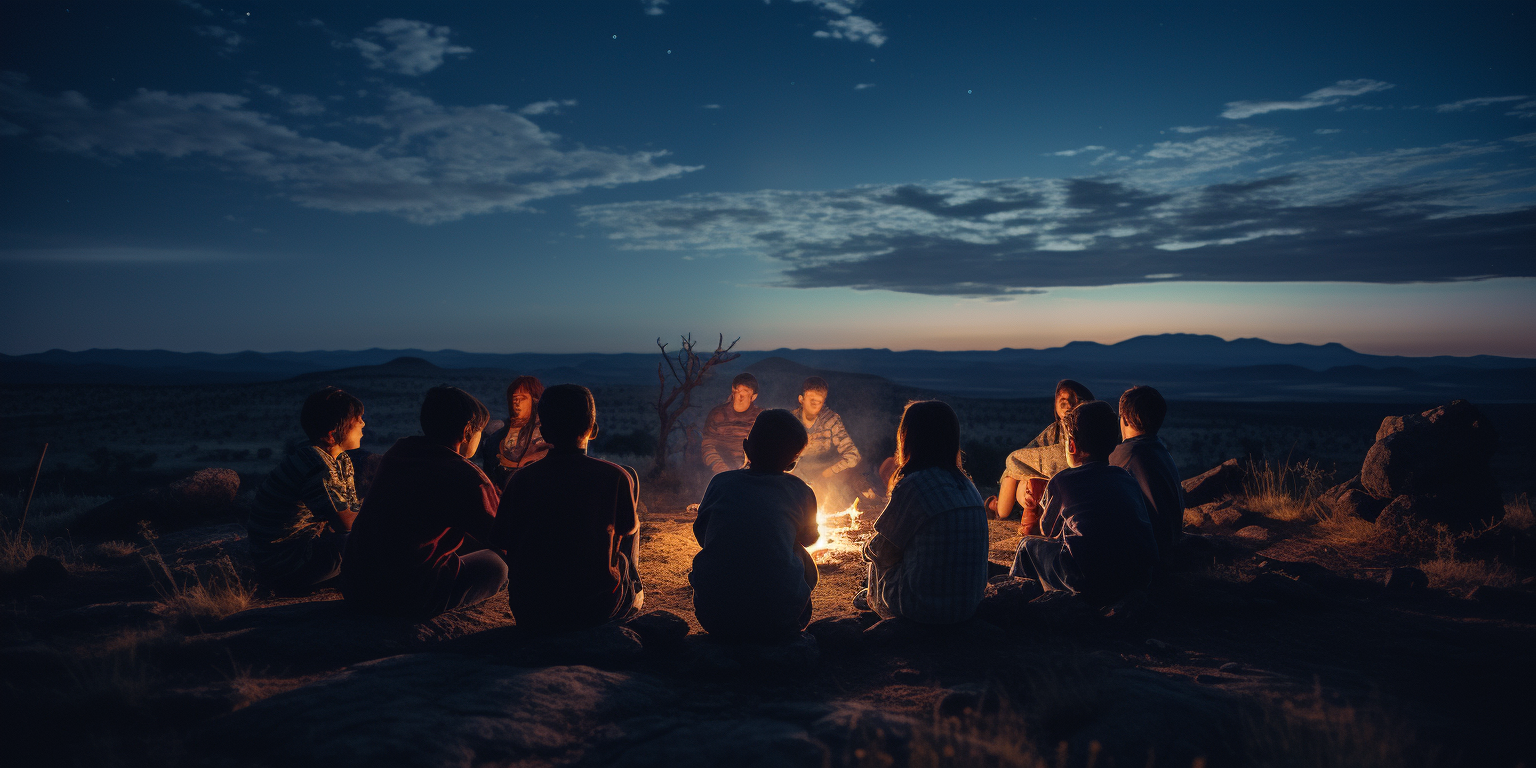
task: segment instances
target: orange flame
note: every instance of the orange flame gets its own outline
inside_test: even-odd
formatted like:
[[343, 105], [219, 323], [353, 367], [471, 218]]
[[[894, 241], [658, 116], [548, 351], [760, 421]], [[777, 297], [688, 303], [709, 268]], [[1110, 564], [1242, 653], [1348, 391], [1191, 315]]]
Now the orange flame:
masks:
[[827, 562], [835, 552], [858, 552], [862, 546], [853, 536], [858, 532], [860, 513], [855, 502], [851, 502], [845, 510], [828, 512], [824, 506], [818, 505], [817, 520], [820, 535], [816, 543], [808, 548], [818, 562]]

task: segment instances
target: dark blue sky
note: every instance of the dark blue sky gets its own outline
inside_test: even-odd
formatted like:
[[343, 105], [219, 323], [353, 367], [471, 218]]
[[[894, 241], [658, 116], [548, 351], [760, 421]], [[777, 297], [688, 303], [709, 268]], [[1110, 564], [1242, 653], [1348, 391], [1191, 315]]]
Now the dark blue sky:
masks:
[[1346, 344], [1371, 353], [1536, 355], [1536, 60], [1531, 3], [1113, 4], [838, 2], [831, 0], [625, 0], [607, 3], [7, 3], [0, 26], [0, 353], [105, 347], [205, 350], [412, 347], [499, 351], [640, 351], [679, 332], [741, 334], [744, 347], [1021, 348], [1176, 331]]

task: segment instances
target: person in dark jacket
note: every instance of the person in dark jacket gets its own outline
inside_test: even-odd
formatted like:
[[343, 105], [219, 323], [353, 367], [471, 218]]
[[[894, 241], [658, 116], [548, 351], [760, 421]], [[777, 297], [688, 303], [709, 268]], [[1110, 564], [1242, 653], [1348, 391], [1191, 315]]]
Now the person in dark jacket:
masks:
[[540, 402], [538, 413], [544, 438], [551, 447], [546, 457], [514, 474], [504, 491], [491, 538], [493, 545], [506, 551], [510, 570], [508, 602], [518, 626], [531, 632], [590, 628], [638, 611], [645, 597], [638, 573], [638, 476], [633, 469], [586, 455], [587, 444], [597, 434], [596, 407], [590, 390], [574, 384], [549, 386]]
[[1161, 559], [1165, 558], [1183, 533], [1183, 493], [1178, 470], [1168, 449], [1158, 435], [1166, 414], [1167, 404], [1157, 390], [1148, 386], [1136, 386], [1124, 392], [1119, 401], [1119, 427], [1122, 441], [1109, 456], [1108, 464], [1126, 469], [1136, 481], [1142, 491]]
[[1129, 472], [1106, 462], [1119, 440], [1118, 418], [1112, 406], [1099, 400], [1078, 405], [1063, 421], [1068, 468], [1057, 472], [1047, 486], [1040, 525], [1044, 536], [1024, 536], [1019, 545], [1011, 574], [1017, 577], [1037, 578], [1046, 590], [1066, 590], [1095, 605], [1110, 605], [1147, 582], [1159, 556], [1141, 489]]
[[699, 506], [693, 532], [702, 548], [694, 557], [690, 574], [696, 618], [708, 633], [719, 640], [771, 641], [795, 636], [806, 628], [812, 616], [811, 594], [818, 581], [816, 565], [808, 549], [819, 540], [816, 495], [804, 481], [789, 473], [809, 439], [802, 422], [787, 410], [762, 410], [743, 443], [749, 467], [717, 473], [712, 479]]
[[487, 548], [500, 496], [494, 484], [468, 458], [475, 453], [490, 415], [484, 405], [466, 392], [452, 387], [435, 387], [426, 394], [421, 411], [422, 436], [401, 438], [385, 455], [368, 496], [354, 524], [342, 566], [342, 589], [347, 602], [369, 611], [422, 619], [488, 599], [506, 585], [507, 567], [500, 554]]

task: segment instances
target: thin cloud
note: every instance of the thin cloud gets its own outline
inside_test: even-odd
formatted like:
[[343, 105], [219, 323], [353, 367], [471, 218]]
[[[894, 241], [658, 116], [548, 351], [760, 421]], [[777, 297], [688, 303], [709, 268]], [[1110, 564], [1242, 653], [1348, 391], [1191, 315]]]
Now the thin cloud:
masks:
[[1172, 130], [1179, 133], [1187, 134], [1203, 132], [1211, 130], [1215, 127], [1211, 126], [1176, 126], [1171, 129]]
[[[1125, 170], [1100, 178], [966, 180], [865, 186], [826, 191], [767, 190], [737, 193], [697, 193], [670, 200], [594, 205], [578, 209], [583, 223], [602, 229], [620, 248], [766, 256], [780, 268], [779, 284], [790, 287], [832, 287], [974, 297], [1003, 297], [1061, 286], [1089, 286], [1161, 281], [1335, 281], [1387, 283], [1460, 280], [1475, 276], [1536, 276], [1528, 245], [1536, 234], [1536, 210], [1525, 191], [1530, 173], [1488, 173], [1481, 159], [1505, 150], [1496, 145], [1471, 143], [1276, 163], [1273, 155], [1289, 140], [1268, 132], [1249, 132], [1160, 145]], [[1232, 179], [1237, 165], [1251, 168], [1246, 178]]]
[[287, 93], [275, 86], [263, 85], [259, 89], [267, 95], [281, 102], [290, 114], [302, 116], [314, 116], [326, 112], [326, 107], [321, 100], [311, 95]]
[[1329, 135], [1341, 133], [1343, 129], [1327, 128], [1318, 128], [1320, 129], [1315, 129], [1313, 133], [1317, 135]]
[[854, 86], [854, 90], [862, 90], [872, 88], [876, 85], [872, 83], [859, 83]]
[[354, 38], [351, 42], [371, 67], [405, 75], [418, 76], [431, 72], [441, 66], [446, 55], [467, 55], [474, 49], [449, 43], [450, 27], [438, 26], [422, 21], [391, 18], [382, 20], [364, 31], [365, 37]]
[[702, 109], [715, 110], [722, 109], [722, 106], [718, 104], [706, 104], [701, 106]]
[[1221, 116], [1230, 119], [1243, 119], [1275, 111], [1302, 110], [1337, 104], [1348, 98], [1393, 88], [1394, 84], [1368, 79], [1340, 80], [1333, 85], [1316, 90], [1294, 101], [1240, 101], [1228, 102]]
[[286, 197], [308, 207], [345, 212], [389, 213], [422, 224], [450, 221], [474, 214], [527, 210], [527, 203], [596, 187], [608, 187], [676, 176], [700, 168], [661, 162], [666, 151], [621, 153], [584, 148], [544, 131], [526, 117], [499, 105], [457, 107], [440, 105], [426, 97], [400, 89], [388, 90], [379, 113], [351, 119], [354, 127], [368, 138], [356, 144], [318, 138], [250, 107], [245, 96], [216, 93], [175, 94], [144, 89], [115, 104], [98, 106], [73, 90], [52, 97], [29, 89], [22, 75], [0, 74], [0, 115], [27, 130], [44, 148], [105, 159], [150, 156], [205, 159], [230, 174], [272, 185]]
[[209, 25], [201, 25], [193, 29], [201, 36], [214, 39], [221, 47], [222, 52], [227, 54], [236, 51], [243, 41], [242, 36], [235, 32], [219, 26]]
[[665, 14], [664, 6], [669, 5], [669, 0], [641, 0], [641, 4], [644, 9], [644, 13], [647, 15], [659, 16]]
[[1536, 117], [1536, 100], [1532, 100], [1515, 106], [1513, 110], [1505, 114], [1524, 119]]
[[812, 33], [816, 37], [866, 43], [876, 47], [882, 46], [888, 39], [880, 25], [870, 19], [854, 14], [854, 9], [860, 4], [860, 0], [791, 0], [798, 3], [808, 3], [832, 17], [826, 24], [826, 28]]
[[548, 100], [536, 102], [525, 106], [518, 110], [519, 114], [531, 116], [545, 114], [558, 114], [562, 108], [577, 106], [577, 100], [566, 99], [568, 100]]
[[1486, 97], [1467, 99], [1451, 103], [1441, 104], [1435, 107], [1436, 111], [1441, 113], [1452, 112], [1458, 112], [1508, 102], [1525, 100], [1530, 97], [1523, 95], [1513, 95], [1515, 96]]
[[1107, 149], [1105, 147], [1097, 145], [1089, 145], [1076, 149], [1064, 150], [1045, 154], [1048, 156], [1073, 157], [1077, 155], [1089, 152], [1101, 152]]

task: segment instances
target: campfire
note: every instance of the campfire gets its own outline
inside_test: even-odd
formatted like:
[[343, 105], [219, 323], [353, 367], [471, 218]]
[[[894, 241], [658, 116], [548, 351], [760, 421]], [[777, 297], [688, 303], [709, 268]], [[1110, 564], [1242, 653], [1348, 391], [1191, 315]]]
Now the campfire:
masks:
[[858, 553], [862, 544], [855, 538], [860, 530], [859, 520], [861, 513], [857, 508], [856, 502], [850, 502], [846, 509], [838, 511], [828, 511], [824, 506], [818, 505], [817, 519], [820, 536], [816, 543], [808, 548], [818, 563], [824, 563], [840, 558], [836, 556], [843, 553]]

